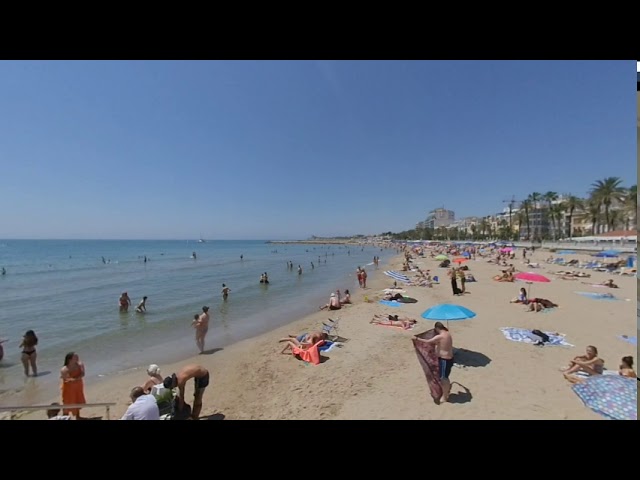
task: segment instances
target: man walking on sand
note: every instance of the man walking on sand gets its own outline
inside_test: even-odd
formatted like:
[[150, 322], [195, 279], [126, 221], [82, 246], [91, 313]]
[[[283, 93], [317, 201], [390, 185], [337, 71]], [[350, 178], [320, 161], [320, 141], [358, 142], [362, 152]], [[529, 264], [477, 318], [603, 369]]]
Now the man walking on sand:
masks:
[[187, 381], [194, 378], [194, 401], [192, 409], [192, 420], [198, 420], [202, 407], [202, 400], [205, 389], [209, 385], [210, 377], [208, 370], [200, 365], [192, 364], [183, 367], [177, 374], [175, 373], [170, 376], [165, 378], [163, 384], [165, 388], [170, 389], [179, 388], [178, 401], [178, 409], [181, 410], [184, 408], [185, 389]]
[[442, 401], [447, 402], [449, 398], [451, 388], [451, 384], [449, 377], [454, 362], [453, 355], [453, 343], [451, 334], [445, 326], [440, 322], [435, 322], [434, 329], [437, 335], [428, 340], [420, 338], [416, 338], [416, 340], [427, 344], [431, 344], [435, 345], [437, 354], [439, 361], [439, 374], [443, 392]]

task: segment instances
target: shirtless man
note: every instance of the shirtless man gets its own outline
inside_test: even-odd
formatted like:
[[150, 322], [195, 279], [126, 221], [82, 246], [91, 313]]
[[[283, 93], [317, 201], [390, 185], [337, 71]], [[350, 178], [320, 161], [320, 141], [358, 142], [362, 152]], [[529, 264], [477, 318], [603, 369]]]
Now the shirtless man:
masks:
[[195, 338], [196, 344], [201, 353], [204, 353], [205, 339], [208, 330], [210, 318], [210, 315], [208, 314], [209, 308], [208, 306], [202, 306], [202, 312], [196, 321], [194, 319], [193, 325], [196, 330]]
[[449, 377], [454, 362], [453, 357], [453, 343], [451, 334], [445, 326], [440, 322], [436, 322], [434, 328], [437, 334], [431, 339], [427, 340], [420, 338], [415, 339], [419, 341], [428, 344], [435, 344], [437, 354], [439, 358], [439, 371], [443, 392], [442, 401], [447, 402], [450, 394], [451, 384]]
[[328, 308], [330, 310], [339, 310], [341, 307], [341, 302], [335, 292], [330, 295], [330, 299], [329, 303], [323, 306], [319, 307], [320, 311]]
[[200, 365], [191, 364], [184, 367], [177, 373], [165, 378], [163, 384], [165, 388], [170, 389], [179, 388], [178, 401], [178, 407], [180, 410], [184, 407], [185, 389], [187, 381], [194, 378], [194, 401], [192, 409], [192, 420], [198, 420], [202, 406], [202, 400], [205, 389], [209, 385], [210, 377], [209, 371]]

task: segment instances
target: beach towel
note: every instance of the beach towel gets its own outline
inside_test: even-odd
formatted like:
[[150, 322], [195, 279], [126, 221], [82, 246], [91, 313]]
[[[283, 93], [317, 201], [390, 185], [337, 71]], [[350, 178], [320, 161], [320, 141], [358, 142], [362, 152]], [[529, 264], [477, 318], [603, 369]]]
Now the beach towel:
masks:
[[[438, 404], [443, 393], [439, 371], [439, 361], [434, 345], [429, 345], [419, 341], [414, 338], [412, 340], [419, 362], [423, 369], [433, 400]], [[421, 338], [428, 340], [434, 337], [437, 334], [433, 328], [423, 333], [415, 336]]]
[[637, 345], [637, 337], [630, 337], [626, 335], [622, 335], [618, 336], [618, 338], [623, 341], [624, 341], [633, 345]]
[[387, 288], [383, 290], [383, 293], [388, 294], [392, 294], [398, 293], [403, 294], [407, 291], [399, 288]]
[[319, 349], [325, 342], [324, 340], [320, 340], [320, 341], [313, 345], [307, 348], [302, 348], [294, 346], [292, 348], [292, 352], [295, 357], [308, 363], [312, 363], [315, 365], [320, 365], [320, 358]]
[[[531, 330], [521, 328], [505, 327], [500, 329], [507, 340], [531, 344], [541, 341], [540, 337], [533, 334]], [[544, 332], [549, 338], [549, 342], [544, 343], [545, 346], [558, 346], [575, 347], [566, 341], [564, 335], [559, 335], [554, 332], [548, 332]]]
[[390, 307], [399, 307], [403, 304], [397, 301], [380, 300], [379, 303]]
[[403, 330], [411, 330], [414, 328], [415, 324], [411, 325], [410, 324], [408, 328], [405, 328], [401, 326], [388, 324], [386, 323], [373, 323], [376, 325], [388, 327], [397, 328]]
[[417, 299], [411, 297], [407, 297], [403, 296], [403, 297], [398, 299], [397, 301], [401, 303], [416, 303], [418, 302]]
[[338, 342], [329, 341], [325, 341], [324, 345], [319, 346], [319, 351], [324, 353], [327, 352], [331, 351], [334, 347], [338, 347], [342, 346], [342, 343]]
[[576, 291], [575, 293], [579, 294], [579, 295], [598, 300], [611, 301], [618, 301], [619, 299], [614, 296], [613, 295], [608, 293], [590, 292], [582, 292]]

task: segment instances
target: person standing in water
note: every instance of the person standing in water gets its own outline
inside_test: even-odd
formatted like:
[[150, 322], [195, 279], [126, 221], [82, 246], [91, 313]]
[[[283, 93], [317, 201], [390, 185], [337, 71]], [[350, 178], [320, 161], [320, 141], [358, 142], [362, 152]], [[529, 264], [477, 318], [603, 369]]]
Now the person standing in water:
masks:
[[228, 296], [229, 292], [230, 294], [230, 289], [223, 282], [222, 287], [222, 294], [223, 300], [227, 300]]
[[27, 330], [19, 347], [22, 348], [21, 356], [21, 360], [24, 368], [25, 376], [29, 377], [29, 368], [30, 366], [34, 377], [38, 376], [36, 361], [37, 357], [36, 346], [38, 343], [38, 339], [33, 330]]
[[129, 297], [127, 292], [123, 292], [119, 300], [119, 309], [121, 313], [125, 313], [128, 312], [128, 308], [132, 303], [130, 297]]

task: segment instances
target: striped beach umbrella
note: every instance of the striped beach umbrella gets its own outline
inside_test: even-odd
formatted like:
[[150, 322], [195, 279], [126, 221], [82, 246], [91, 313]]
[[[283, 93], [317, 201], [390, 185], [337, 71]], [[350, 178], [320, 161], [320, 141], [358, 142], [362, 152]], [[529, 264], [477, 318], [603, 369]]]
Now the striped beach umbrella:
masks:
[[411, 280], [407, 276], [395, 271], [384, 271], [383, 273], [388, 276], [404, 283], [411, 283]]

